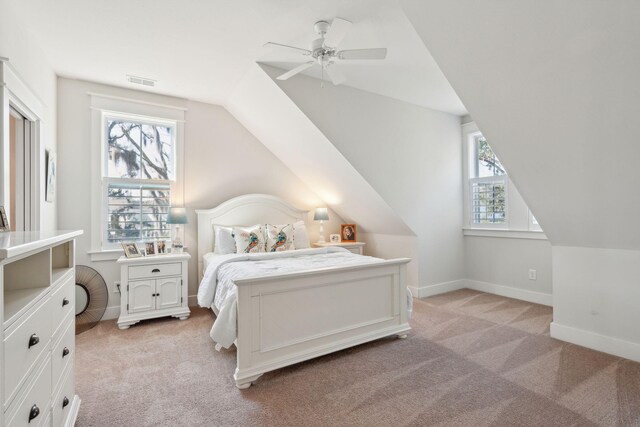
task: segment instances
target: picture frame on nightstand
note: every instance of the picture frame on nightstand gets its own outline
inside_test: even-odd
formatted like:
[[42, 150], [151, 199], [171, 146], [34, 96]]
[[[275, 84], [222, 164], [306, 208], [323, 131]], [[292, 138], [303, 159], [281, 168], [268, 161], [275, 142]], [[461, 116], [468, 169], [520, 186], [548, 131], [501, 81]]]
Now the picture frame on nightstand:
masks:
[[142, 253], [135, 242], [121, 242], [126, 258], [130, 258], [141, 257]]

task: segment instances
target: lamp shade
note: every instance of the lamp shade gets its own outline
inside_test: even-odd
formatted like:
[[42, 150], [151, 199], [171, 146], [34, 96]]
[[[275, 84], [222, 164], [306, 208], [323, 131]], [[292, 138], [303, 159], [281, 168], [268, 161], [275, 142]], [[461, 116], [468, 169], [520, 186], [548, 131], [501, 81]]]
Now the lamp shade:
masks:
[[320, 220], [324, 221], [329, 220], [328, 212], [328, 208], [316, 208], [314, 214], [314, 218], [312, 218], [316, 221], [320, 221]]
[[178, 207], [171, 207], [169, 213], [167, 217], [167, 224], [186, 224], [187, 220], [186, 209]]

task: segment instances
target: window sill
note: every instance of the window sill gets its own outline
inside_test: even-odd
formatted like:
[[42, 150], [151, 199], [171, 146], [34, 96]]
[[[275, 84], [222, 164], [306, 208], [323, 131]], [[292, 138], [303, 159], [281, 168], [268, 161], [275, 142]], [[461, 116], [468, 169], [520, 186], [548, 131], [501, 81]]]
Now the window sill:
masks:
[[504, 238], [526, 239], [539, 240], [548, 240], [543, 231], [516, 230], [500, 229], [492, 229], [484, 228], [480, 229], [476, 228], [463, 228], [463, 235], [466, 236], [485, 237]]
[[[115, 261], [119, 258], [124, 255], [124, 251], [121, 249], [108, 249], [104, 250], [93, 250], [87, 252], [89, 255], [92, 262]], [[183, 249], [186, 253], [188, 248], [187, 246], [184, 246]]]

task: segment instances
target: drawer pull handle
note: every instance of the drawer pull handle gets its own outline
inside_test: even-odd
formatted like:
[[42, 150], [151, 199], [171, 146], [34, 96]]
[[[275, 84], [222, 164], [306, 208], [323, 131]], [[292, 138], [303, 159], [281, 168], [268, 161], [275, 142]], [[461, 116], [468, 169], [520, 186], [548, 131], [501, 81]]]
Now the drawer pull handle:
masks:
[[66, 347], [63, 349], [62, 356], [63, 358], [70, 354], [70, 350]]
[[28, 345], [28, 348], [30, 348], [35, 345], [37, 345], [40, 341], [39, 337], [34, 333], [30, 337]]
[[29, 423], [34, 419], [40, 414], [40, 410], [36, 404], [34, 404], [31, 409], [30, 411], [29, 418]]
[[69, 403], [69, 399], [65, 396], [62, 403], [62, 408], [65, 408]]
[[152, 273], [159, 273], [160, 271], [160, 269], [156, 268], [155, 267], [152, 271]]
[[62, 302], [62, 305], [63, 307], [69, 304], [71, 302], [65, 297]]

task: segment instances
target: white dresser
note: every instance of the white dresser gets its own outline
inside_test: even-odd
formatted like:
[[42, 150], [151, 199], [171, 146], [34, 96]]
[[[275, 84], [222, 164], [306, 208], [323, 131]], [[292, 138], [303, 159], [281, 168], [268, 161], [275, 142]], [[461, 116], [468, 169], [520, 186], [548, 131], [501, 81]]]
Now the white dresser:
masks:
[[120, 257], [117, 262], [121, 267], [121, 305], [120, 316], [117, 323], [120, 329], [125, 329], [142, 320], [166, 316], [173, 316], [185, 321], [191, 313], [188, 307], [188, 262], [191, 257], [188, 253], [181, 253], [131, 258]]
[[52, 232], [20, 232], [0, 233], [0, 316], [2, 320], [2, 341], [0, 345], [0, 376], [2, 384], [0, 390], [0, 400], [3, 404], [0, 420], [1, 426], [73, 426], [81, 403], [74, 389], [75, 330], [75, 237], [81, 235], [83, 231], [56, 231]]

